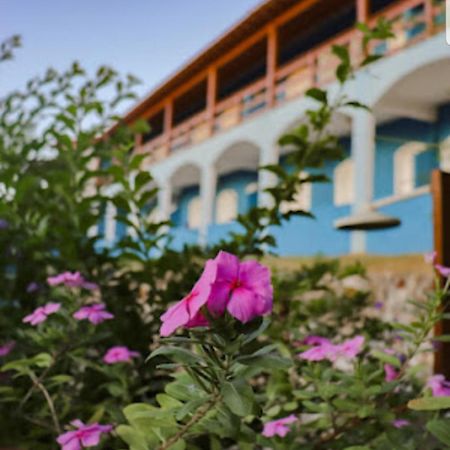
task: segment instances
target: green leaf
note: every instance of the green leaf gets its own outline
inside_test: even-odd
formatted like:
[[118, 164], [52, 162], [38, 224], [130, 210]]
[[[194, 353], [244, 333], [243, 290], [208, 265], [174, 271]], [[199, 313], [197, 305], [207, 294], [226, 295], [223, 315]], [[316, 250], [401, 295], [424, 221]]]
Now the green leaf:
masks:
[[238, 358], [238, 362], [247, 366], [258, 367], [263, 369], [274, 370], [286, 370], [292, 366], [292, 362], [288, 359], [282, 357], [278, 355], [270, 354], [265, 355], [252, 355]]
[[400, 360], [396, 357], [392, 355], [390, 355], [384, 352], [376, 350], [375, 350], [371, 352], [372, 356], [381, 361], [384, 363], [386, 363], [398, 368], [402, 365], [401, 364]]
[[347, 447], [343, 450], [370, 450], [370, 447], [366, 446], [350, 446], [352, 447]]
[[151, 353], [147, 359], [148, 360], [152, 359], [158, 356], [165, 356], [170, 357], [176, 361], [185, 364], [195, 364], [204, 363], [204, 360], [199, 356], [186, 349], [180, 347], [166, 346], [162, 346]]
[[251, 414], [253, 409], [254, 401], [254, 396], [252, 388], [243, 380], [237, 380], [232, 383], [230, 382], [225, 382], [222, 387], [221, 392], [224, 402], [233, 413], [239, 416], [243, 417]]
[[450, 446], [450, 420], [436, 419], [429, 421], [426, 425], [427, 430], [439, 440], [443, 443]]
[[328, 103], [327, 92], [321, 89], [317, 88], [311, 88], [306, 91], [305, 95], [318, 101], [322, 103], [326, 104]]
[[425, 397], [417, 399], [411, 400], [408, 403], [408, 407], [413, 410], [422, 411], [429, 411], [445, 409], [450, 409], [450, 397]]

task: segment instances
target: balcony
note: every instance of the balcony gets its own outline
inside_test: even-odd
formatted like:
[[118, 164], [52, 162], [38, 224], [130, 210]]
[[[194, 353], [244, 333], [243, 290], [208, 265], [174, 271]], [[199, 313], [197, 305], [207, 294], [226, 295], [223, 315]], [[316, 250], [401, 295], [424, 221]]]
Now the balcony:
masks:
[[[361, 34], [353, 25], [357, 16], [361, 21], [361, 13], [356, 9], [354, 0], [337, 2], [341, 10], [337, 12], [328, 3], [328, 9], [321, 12], [318, 5], [316, 15], [324, 22], [333, 25], [318, 32], [316, 26], [310, 26], [312, 31], [306, 35], [303, 28], [296, 26], [296, 20], [307, 20], [304, 15], [291, 18], [284, 23], [277, 23], [276, 19], [263, 30], [250, 37], [237, 48], [190, 83], [178, 97], [170, 99], [148, 120], [154, 131], [146, 137], [137, 137], [137, 151], [148, 154], [150, 163], [155, 163], [174, 153], [233, 127], [268, 110], [304, 94], [311, 87], [324, 86], [333, 81], [338, 60], [332, 53], [332, 46], [337, 44], [348, 47], [354, 61], [361, 60]], [[369, 25], [374, 25], [381, 16], [391, 23], [395, 37], [387, 42], [374, 43], [373, 51], [384, 56], [390, 55], [442, 31], [445, 26], [445, 0], [402, 0], [398, 1], [372, 0], [372, 11], [368, 10], [365, 20]], [[336, 17], [340, 19], [334, 23], [329, 21]], [[330, 15], [329, 20], [322, 16], [326, 13]], [[323, 8], [323, 2], [317, 2]]]

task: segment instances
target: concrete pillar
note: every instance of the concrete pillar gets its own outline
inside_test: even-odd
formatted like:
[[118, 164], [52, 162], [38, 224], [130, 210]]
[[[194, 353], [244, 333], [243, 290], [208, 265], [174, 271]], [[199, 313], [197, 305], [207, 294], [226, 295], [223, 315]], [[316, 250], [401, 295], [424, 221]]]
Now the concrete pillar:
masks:
[[217, 173], [214, 164], [209, 164], [203, 167], [201, 175], [200, 191], [201, 203], [201, 222], [199, 232], [199, 244], [203, 246], [207, 246], [208, 236], [208, 229], [213, 220], [214, 207], [216, 195]]
[[[376, 119], [370, 111], [359, 109], [353, 116], [351, 138], [351, 152], [354, 163], [354, 177], [355, 201], [353, 207], [353, 214], [369, 211], [371, 208], [371, 203], [373, 198], [374, 188], [375, 160], [375, 145]], [[351, 253], [364, 253], [366, 250], [366, 231], [353, 231], [351, 238]]]
[[[277, 177], [274, 173], [263, 170], [258, 171], [258, 206], [263, 207], [271, 207], [273, 204], [273, 200], [269, 193], [263, 192], [268, 188], [277, 185]], [[274, 144], [272, 145], [268, 145], [261, 149], [259, 166], [279, 164], [279, 147]]]
[[172, 209], [172, 187], [170, 182], [166, 182], [160, 185], [157, 197], [158, 201], [158, 207], [160, 218], [160, 220], [169, 220], [171, 215]]

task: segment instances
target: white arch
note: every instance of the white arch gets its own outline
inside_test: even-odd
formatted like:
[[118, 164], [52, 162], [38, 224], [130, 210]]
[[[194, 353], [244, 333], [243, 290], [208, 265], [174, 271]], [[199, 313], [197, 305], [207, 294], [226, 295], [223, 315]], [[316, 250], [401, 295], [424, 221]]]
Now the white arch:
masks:
[[216, 208], [215, 219], [216, 223], [221, 224], [230, 222], [236, 219], [238, 214], [238, 194], [235, 189], [228, 188], [219, 192], [217, 196], [216, 203]]
[[398, 195], [403, 195], [411, 193], [415, 190], [415, 182], [416, 176], [415, 159], [417, 154], [426, 151], [427, 147], [426, 144], [419, 142], [410, 142], [403, 145], [395, 151], [394, 158], [394, 193]]
[[237, 141], [232, 144], [222, 148], [219, 152], [216, 153], [212, 162], [215, 165], [218, 175], [229, 173], [240, 170], [257, 170], [260, 161], [261, 149], [257, 144], [250, 141], [243, 140], [241, 141]]
[[339, 206], [348, 205], [353, 203], [355, 199], [354, 178], [354, 162], [351, 158], [347, 158], [337, 165], [334, 170], [334, 205]]
[[364, 72], [357, 75], [357, 79], [361, 75], [360, 83], [357, 82], [355, 87], [357, 96], [362, 95], [361, 101], [371, 106], [379, 102], [388, 92], [394, 85], [410, 74], [422, 68], [432, 64], [450, 60], [449, 55], [449, 49], [442, 34], [437, 35], [422, 42], [405, 49], [391, 57], [383, 58]]

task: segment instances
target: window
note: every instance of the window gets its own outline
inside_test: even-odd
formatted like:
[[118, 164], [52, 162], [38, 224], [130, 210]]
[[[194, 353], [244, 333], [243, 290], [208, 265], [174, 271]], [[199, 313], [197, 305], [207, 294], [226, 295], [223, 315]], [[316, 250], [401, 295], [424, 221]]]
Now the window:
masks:
[[[280, 210], [282, 213], [286, 213], [290, 211], [300, 210], [307, 211], [311, 210], [312, 202], [312, 183], [304, 183], [299, 186], [298, 192], [296, 193], [292, 202], [282, 202], [280, 206]], [[309, 175], [303, 171], [299, 176], [300, 180], [305, 178]]]
[[220, 192], [217, 197], [216, 204], [216, 223], [221, 224], [230, 222], [236, 219], [238, 214], [238, 196], [237, 192], [233, 189], [225, 189]]
[[114, 205], [110, 202], [106, 205], [105, 220], [105, 240], [110, 243], [115, 240], [116, 232], [116, 209]]
[[394, 193], [398, 195], [404, 195], [413, 192], [416, 186], [416, 156], [426, 150], [426, 145], [419, 142], [410, 142], [400, 147], [394, 154]]
[[450, 172], [450, 136], [444, 140], [440, 145], [440, 169], [446, 172]]
[[334, 203], [336, 206], [340, 206], [352, 204], [354, 201], [355, 196], [354, 183], [354, 163], [352, 159], [348, 158], [337, 165], [334, 171]]
[[187, 211], [187, 226], [192, 229], [199, 228], [201, 223], [201, 200], [200, 196], [195, 196], [189, 201]]

